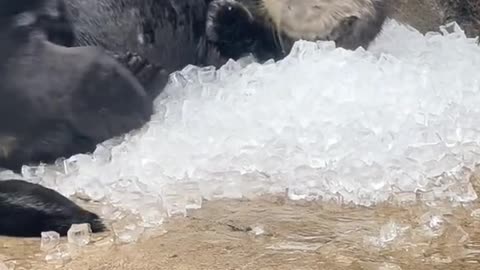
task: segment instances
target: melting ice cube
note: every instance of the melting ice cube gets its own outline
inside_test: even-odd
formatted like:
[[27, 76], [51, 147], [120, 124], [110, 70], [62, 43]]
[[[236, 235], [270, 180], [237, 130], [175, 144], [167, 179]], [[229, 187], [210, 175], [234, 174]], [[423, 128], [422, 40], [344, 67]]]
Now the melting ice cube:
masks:
[[86, 223], [82, 224], [73, 224], [67, 233], [68, 241], [70, 243], [74, 244], [78, 246], [83, 246], [87, 245], [90, 241], [90, 237], [92, 232], [90, 224]]
[[54, 248], [58, 245], [60, 241], [60, 234], [54, 231], [49, 231], [47, 232], [42, 232], [41, 235], [41, 249], [42, 251], [46, 251], [50, 250]]

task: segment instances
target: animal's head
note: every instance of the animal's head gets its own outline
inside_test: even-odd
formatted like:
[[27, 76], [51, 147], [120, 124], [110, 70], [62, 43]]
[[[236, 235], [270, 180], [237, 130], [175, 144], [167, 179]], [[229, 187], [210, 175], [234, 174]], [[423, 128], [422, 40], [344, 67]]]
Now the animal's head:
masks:
[[318, 40], [332, 40], [336, 42], [337, 46], [352, 49], [360, 46], [367, 47], [380, 31], [386, 16], [386, 0], [212, 0], [209, 5], [206, 30], [208, 39], [217, 46], [221, 54], [234, 59], [246, 54], [251, 53], [256, 56], [259, 60], [278, 59], [288, 54], [294, 42], [301, 39], [313, 41]]
[[3, 33], [9, 32], [10, 33], [14, 32], [18, 35], [22, 36], [34, 29], [43, 31], [47, 36], [49, 40], [60, 45], [72, 46], [74, 41], [73, 27], [69, 21], [65, 6], [64, 0], [0, 0], [0, 19], [2, 22], [0, 25], [0, 31]]

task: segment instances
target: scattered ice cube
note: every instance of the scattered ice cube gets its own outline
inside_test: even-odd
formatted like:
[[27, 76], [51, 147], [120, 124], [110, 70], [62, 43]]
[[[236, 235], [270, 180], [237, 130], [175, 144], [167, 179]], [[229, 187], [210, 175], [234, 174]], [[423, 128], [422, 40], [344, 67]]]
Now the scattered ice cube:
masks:
[[403, 236], [403, 234], [410, 228], [407, 226], [402, 226], [392, 220], [382, 226], [381, 226], [378, 237], [367, 236], [364, 240], [367, 245], [371, 245], [382, 248], [386, 246], [395, 241], [399, 241], [399, 237]]
[[78, 246], [84, 246], [88, 244], [89, 244], [92, 231], [91, 226], [88, 222], [83, 224], [73, 224], [67, 233], [68, 242], [74, 244]]
[[139, 239], [142, 235], [144, 231], [144, 228], [135, 224], [130, 224], [115, 230], [115, 233], [117, 241], [124, 244], [133, 243], [139, 240]]
[[179, 185], [167, 185], [164, 192], [162, 197], [163, 199], [163, 204], [166, 209], [167, 214], [169, 217], [176, 216], [181, 216], [185, 217], [187, 214], [187, 207], [186, 209], [187, 202], [186, 197], [183, 190], [181, 190]]
[[68, 244], [60, 244], [55, 248], [49, 251], [45, 257], [45, 259], [47, 263], [56, 264], [62, 265], [69, 262], [72, 258], [70, 252], [70, 250]]
[[110, 236], [106, 237], [102, 239], [100, 239], [96, 241], [95, 241], [94, 245], [98, 247], [110, 247], [114, 245], [114, 238]]
[[382, 263], [378, 262], [362, 262], [364, 261], [360, 262], [361, 268], [359, 269], [366, 270], [402, 270], [402, 268], [400, 266], [393, 263], [385, 262]]
[[390, 242], [394, 240], [398, 235], [398, 226], [397, 224], [393, 222], [390, 222], [381, 227], [380, 234], [380, 241], [384, 243]]
[[199, 183], [197, 182], [190, 181], [188, 182], [182, 182], [181, 185], [180, 189], [183, 194], [184, 194], [186, 202], [186, 209], [197, 209], [201, 208], [202, 204], [202, 197], [200, 192]]
[[402, 269], [399, 265], [391, 263], [388, 263], [386, 262], [379, 265], [378, 270], [402, 270]]
[[41, 250], [43, 251], [47, 251], [52, 249], [56, 247], [60, 242], [60, 234], [54, 231], [49, 231], [47, 232], [42, 232], [41, 235]]
[[430, 236], [433, 237], [439, 236], [439, 235], [443, 234], [445, 227], [445, 222], [446, 222], [443, 217], [440, 213], [437, 213], [427, 212], [419, 218], [420, 224], [422, 224], [425, 233]]
[[265, 230], [263, 225], [255, 225], [257, 226], [253, 226], [251, 232], [253, 235], [257, 236], [265, 234]]
[[155, 203], [157, 204], [150, 204], [145, 206], [145, 208], [141, 209], [139, 212], [142, 219], [142, 223], [144, 227], [155, 227], [162, 224], [166, 215], [165, 211], [163, 207], [163, 204], [159, 203]]

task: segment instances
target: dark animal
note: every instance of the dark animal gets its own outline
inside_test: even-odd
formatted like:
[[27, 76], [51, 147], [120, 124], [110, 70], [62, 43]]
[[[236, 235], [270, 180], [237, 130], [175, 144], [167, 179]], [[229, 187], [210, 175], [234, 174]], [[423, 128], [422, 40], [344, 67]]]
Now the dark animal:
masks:
[[[260, 61], [271, 59], [279, 60], [288, 54], [294, 42], [300, 39], [313, 40], [334, 40], [338, 46], [353, 50], [360, 46], [367, 47], [380, 31], [386, 17], [388, 0], [310, 0], [306, 1], [286, 0], [100, 0], [49, 0], [54, 2], [64, 1], [66, 16], [73, 27], [70, 35], [49, 29], [51, 40], [60, 40], [64, 45], [70, 36], [75, 36], [75, 46], [94, 45], [101, 47], [110, 52], [134, 74], [154, 99], [162, 91], [168, 80], [169, 74], [191, 64], [200, 66], [213, 65], [220, 68], [229, 58], [237, 59], [251, 53]], [[55, 20], [61, 24], [62, 20]]]
[[51, 231], [55, 231], [62, 236], [66, 235], [72, 224], [76, 224], [89, 223], [93, 233], [102, 232], [106, 230], [105, 226], [97, 215], [83, 209], [55, 191], [44, 187], [40, 185], [18, 180], [0, 180], [0, 235], [6, 236], [25, 237], [40, 237], [41, 232]]
[[[0, 167], [10, 169], [18, 172], [23, 164], [44, 162], [49, 163], [60, 157], [67, 157], [75, 154], [93, 151], [98, 143], [140, 127], [149, 120], [152, 113], [152, 101], [143, 88], [129, 71], [100, 49], [91, 47], [83, 47], [67, 48], [48, 41], [48, 34], [42, 29], [45, 25], [45, 7], [48, 0], [0, 0], [0, 52], [2, 59], [0, 66], [0, 140]], [[64, 28], [54, 28], [59, 33], [65, 33]]]
[[294, 42], [301, 39], [313, 41], [318, 40], [334, 40], [337, 46], [347, 49], [355, 49], [359, 47], [368, 48], [369, 44], [375, 39], [381, 30], [387, 15], [388, 0], [311, 0], [307, 1], [289, 0], [213, 0], [210, 4], [207, 25], [207, 31], [208, 40], [217, 46], [221, 55], [225, 57], [238, 58], [250, 52], [260, 60], [274, 59], [279, 60], [288, 54]]
[[[222, 58], [212, 44], [207, 43], [205, 32], [205, 28], [208, 0], [104, 0], [100, 1], [92, 0], [47, 0], [65, 8], [62, 12], [62, 16], [51, 16], [50, 20], [44, 19], [44, 28], [48, 35], [51, 42], [66, 46], [74, 36], [74, 46], [97, 46], [108, 52], [131, 71], [145, 88], [153, 99], [162, 91], [168, 80], [170, 74], [190, 64], [202, 66], [209, 65], [220, 66], [229, 59]], [[58, 31], [70, 27], [70, 31]], [[65, 16], [66, 20], [59, 19]]]

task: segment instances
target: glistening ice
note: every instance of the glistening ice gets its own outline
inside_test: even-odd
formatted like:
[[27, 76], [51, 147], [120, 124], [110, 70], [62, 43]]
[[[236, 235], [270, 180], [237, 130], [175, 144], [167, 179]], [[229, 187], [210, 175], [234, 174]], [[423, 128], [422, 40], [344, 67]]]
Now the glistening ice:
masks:
[[76, 193], [109, 203], [116, 207], [140, 214], [146, 224], [159, 224], [165, 214], [185, 213], [185, 209], [201, 207], [201, 199], [252, 197], [264, 194], [287, 192], [290, 199], [340, 200], [366, 205], [391, 199], [414, 200], [416, 192], [429, 199], [448, 199], [459, 202], [470, 201], [478, 197], [468, 179], [475, 164], [480, 158], [480, 48], [474, 39], [467, 39], [456, 23], [442, 28], [442, 32], [423, 35], [409, 27], [390, 20], [382, 33], [368, 51], [335, 49], [333, 42], [297, 42], [291, 54], [281, 61], [258, 64], [245, 59], [237, 62], [231, 61], [219, 70], [189, 66], [173, 75], [167, 89], [156, 101], [156, 112], [149, 125], [120, 139], [111, 140], [99, 146], [93, 155], [76, 155], [55, 167], [49, 167], [32, 172], [32, 168], [25, 168], [25, 178], [42, 183], [68, 196]]

